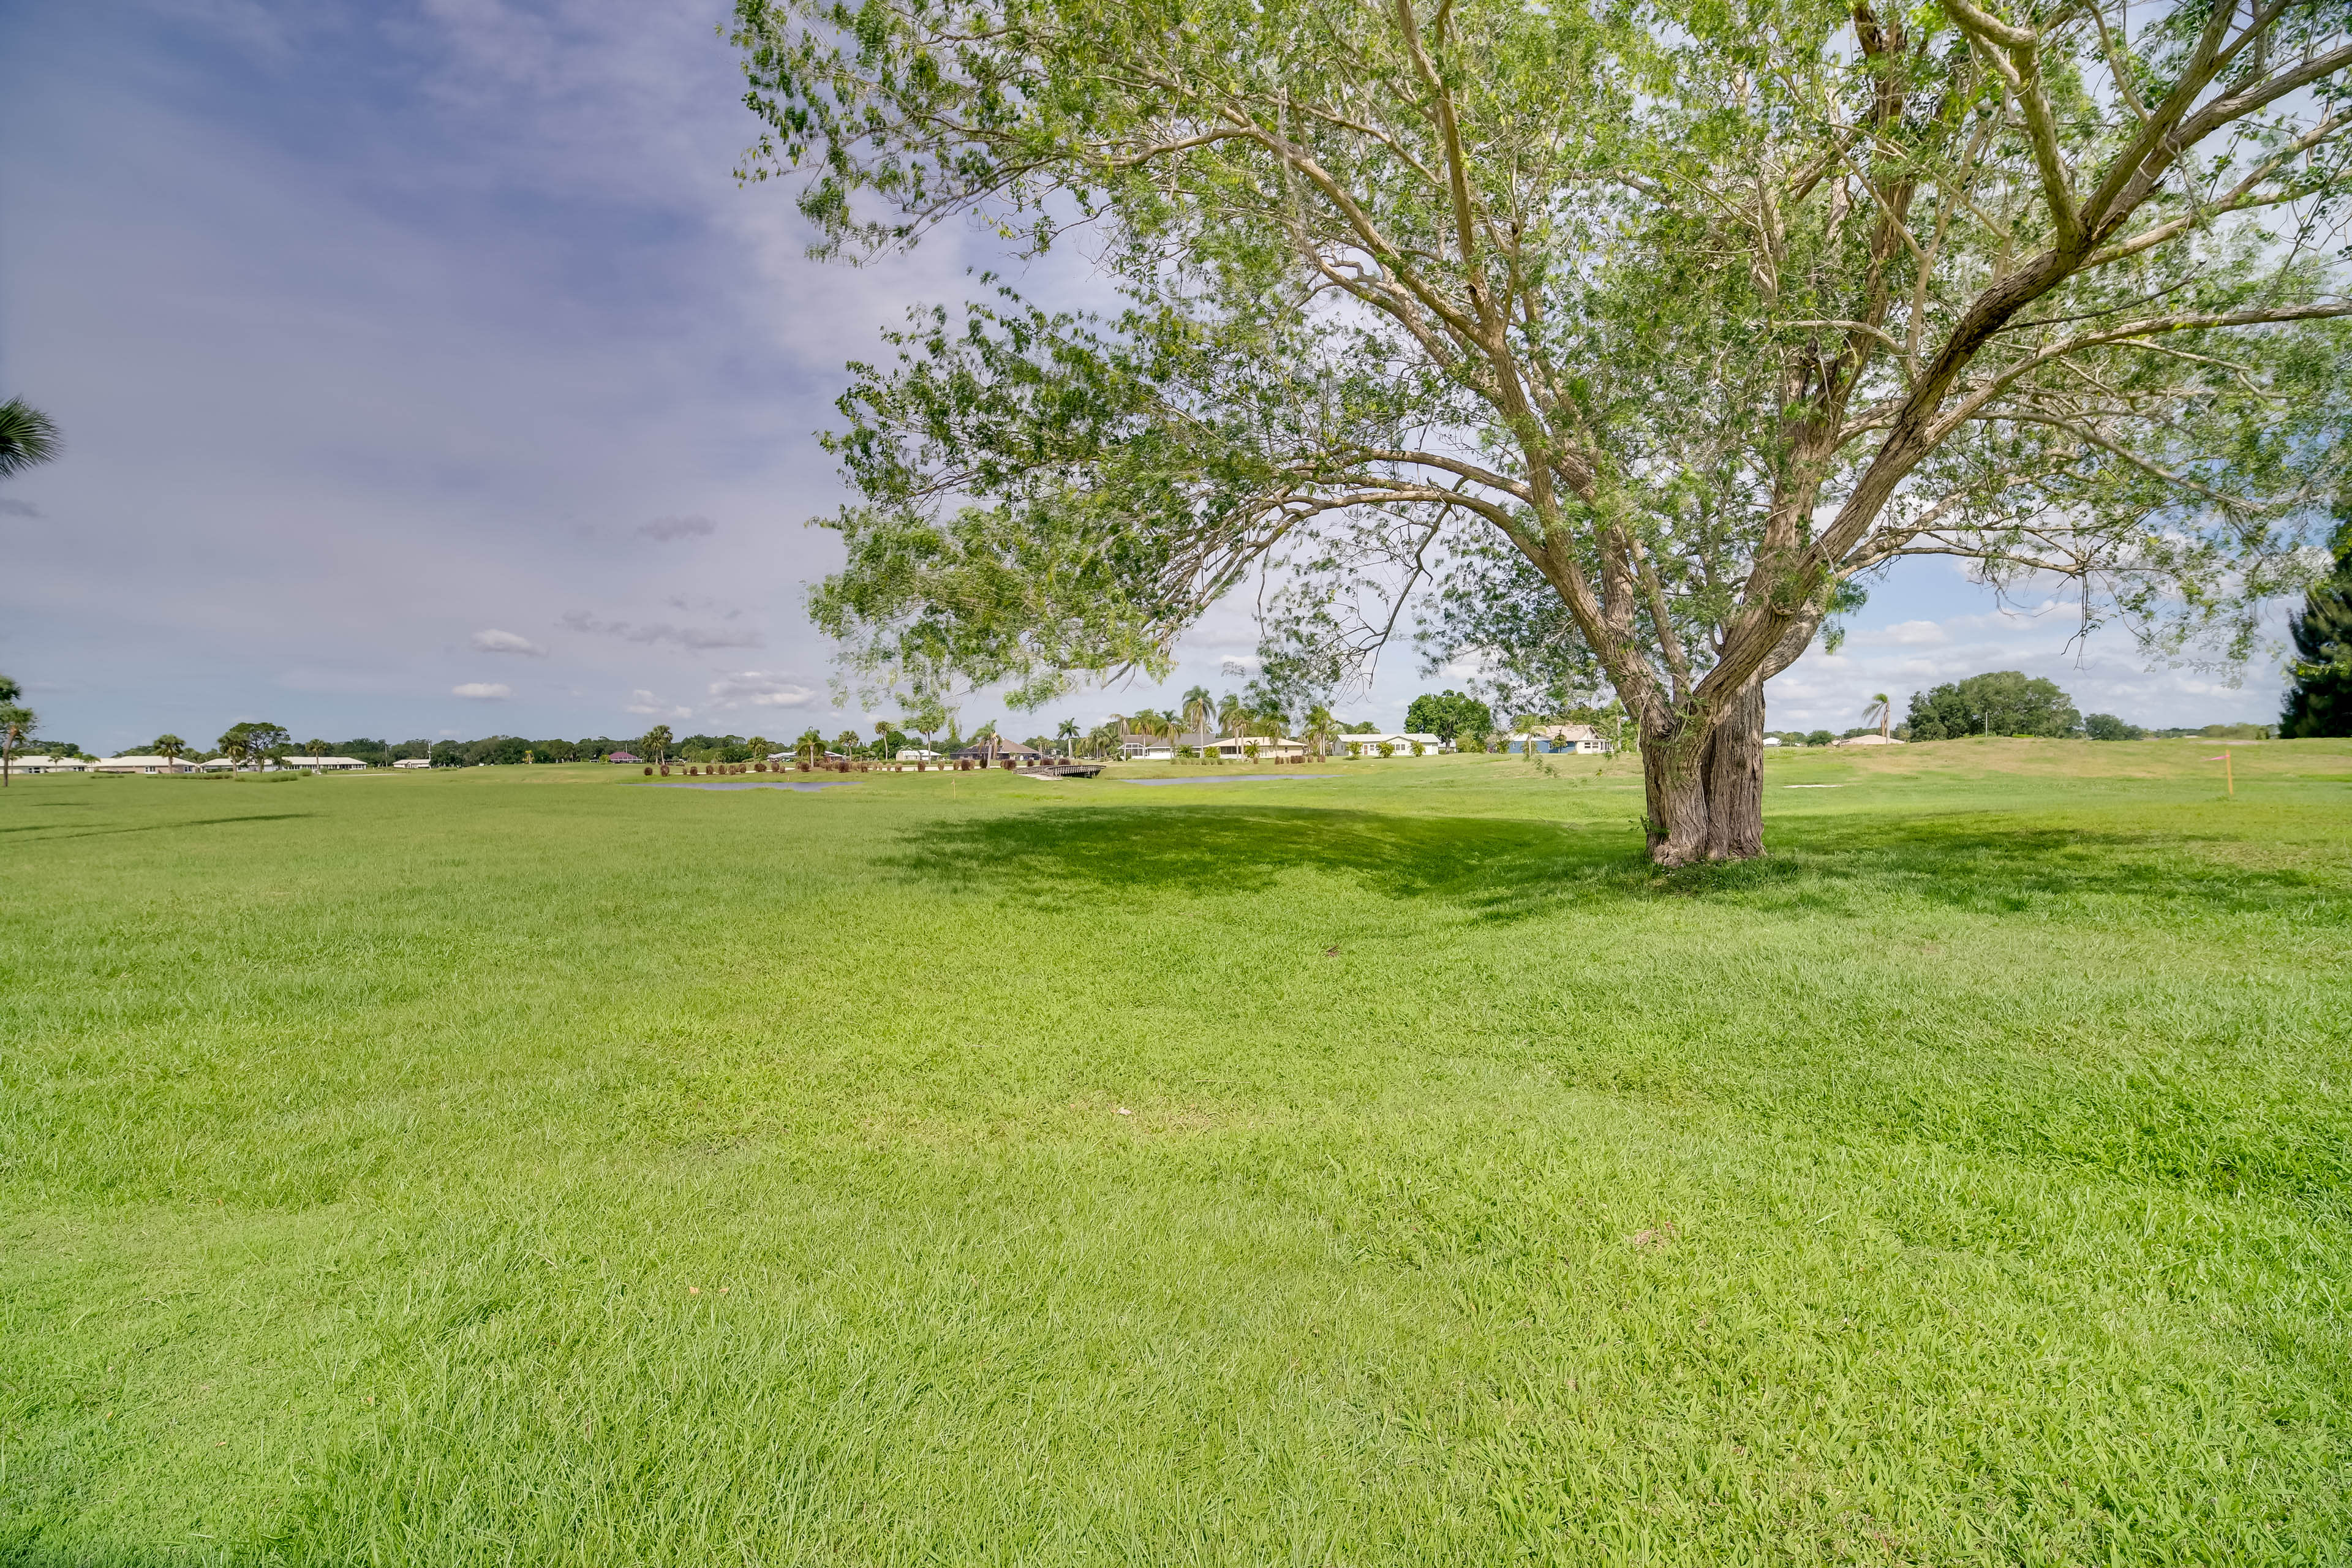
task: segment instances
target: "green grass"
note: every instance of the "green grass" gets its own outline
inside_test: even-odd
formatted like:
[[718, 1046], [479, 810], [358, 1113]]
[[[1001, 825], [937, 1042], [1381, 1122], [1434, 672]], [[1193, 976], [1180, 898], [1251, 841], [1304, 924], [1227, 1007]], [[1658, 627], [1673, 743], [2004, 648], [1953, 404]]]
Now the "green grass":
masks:
[[1161, 788], [929, 773], [814, 794], [649, 790], [589, 767], [235, 782], [19, 778], [0, 813], [0, 1563], [2341, 1563], [2352, 1550], [2352, 744], [2242, 747], [2233, 801], [2197, 743], [1970, 742], [1770, 760], [1767, 861], [1661, 877], [1640, 863], [1631, 765], [1469, 759], [1333, 765], [1340, 778]]

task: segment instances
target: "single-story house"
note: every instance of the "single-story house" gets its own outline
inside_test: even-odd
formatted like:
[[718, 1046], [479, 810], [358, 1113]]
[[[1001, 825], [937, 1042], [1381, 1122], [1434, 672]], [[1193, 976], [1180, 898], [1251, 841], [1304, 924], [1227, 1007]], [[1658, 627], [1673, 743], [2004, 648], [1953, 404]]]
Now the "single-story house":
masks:
[[[38, 771], [48, 773], [81, 773], [89, 771], [94, 764], [90, 759], [68, 756], [51, 756], [41, 759], [42, 765]], [[33, 759], [19, 759], [14, 765], [18, 768], [25, 768]]]
[[639, 757], [626, 751], [616, 751], [609, 755], [607, 760], [614, 764], [640, 764], [642, 761]]
[[976, 741], [952, 753], [954, 760], [995, 761], [1012, 760], [1030, 761], [1038, 759], [1042, 754], [1034, 749], [1008, 739], [994, 737]]
[[413, 757], [395, 761], [393, 765], [396, 769], [407, 770], [414, 769], [426, 769], [432, 766], [429, 758], [420, 758]]
[[8, 765], [11, 772], [38, 774], [56, 770], [62, 760], [46, 754], [16, 756], [9, 761]]
[[362, 760], [339, 756], [324, 756], [304, 759], [298, 764], [323, 772], [342, 772], [363, 771], [370, 765]]
[[1613, 750], [1612, 744], [1591, 725], [1579, 722], [1534, 727], [1528, 731], [1513, 736], [1509, 749], [1516, 753], [1531, 749], [1538, 752], [1561, 752], [1581, 754], [1606, 753]]
[[1118, 730], [1118, 742], [1121, 759], [1130, 761], [1173, 761], [1181, 748], [1198, 751], [1218, 744], [1218, 737], [1205, 730], [1178, 731], [1171, 736], [1136, 729], [1122, 721]]
[[943, 760], [945, 753], [919, 747], [904, 747], [893, 754], [895, 759], [900, 761], [920, 761], [927, 762]]
[[1247, 761], [1249, 748], [1255, 747], [1260, 761], [1287, 761], [1305, 758], [1307, 749], [1302, 742], [1283, 738], [1255, 736], [1236, 736], [1213, 741], [1206, 749], [1220, 758], [1230, 761]]
[[1862, 735], [1847, 737], [1832, 742], [1834, 746], [1875, 746], [1906, 744], [1903, 740], [1876, 733], [1869, 733]]
[[1392, 756], [1405, 758], [1414, 756], [1416, 743], [1422, 748], [1418, 754], [1432, 755], [1453, 751], [1454, 747], [1435, 734], [1427, 732], [1400, 732], [1396, 733], [1349, 733], [1337, 736], [1333, 743], [1339, 756], [1378, 758], [1381, 754], [1379, 748], [1384, 742], [1391, 745]]
[[159, 755], [125, 755], [108, 759], [93, 764], [91, 771], [107, 773], [139, 773], [151, 774], [194, 772], [194, 764], [183, 761], [173, 761]]

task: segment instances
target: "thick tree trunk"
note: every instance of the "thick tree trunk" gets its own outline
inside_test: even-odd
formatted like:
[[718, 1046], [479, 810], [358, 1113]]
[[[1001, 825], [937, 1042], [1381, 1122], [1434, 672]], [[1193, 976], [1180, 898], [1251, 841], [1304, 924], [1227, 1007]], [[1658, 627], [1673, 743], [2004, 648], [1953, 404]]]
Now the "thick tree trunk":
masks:
[[1709, 820], [1707, 857], [1712, 859], [1748, 859], [1763, 854], [1761, 810], [1764, 714], [1763, 679], [1760, 672], [1745, 686], [1721, 713], [1709, 744], [1706, 769]]
[[1717, 714], [1713, 725], [1701, 732], [1687, 721], [1680, 734], [1648, 740], [1643, 748], [1648, 847], [1651, 859], [1663, 867], [1681, 867], [1704, 859], [1747, 859], [1763, 853], [1761, 828], [1762, 743], [1765, 709], [1760, 671]]

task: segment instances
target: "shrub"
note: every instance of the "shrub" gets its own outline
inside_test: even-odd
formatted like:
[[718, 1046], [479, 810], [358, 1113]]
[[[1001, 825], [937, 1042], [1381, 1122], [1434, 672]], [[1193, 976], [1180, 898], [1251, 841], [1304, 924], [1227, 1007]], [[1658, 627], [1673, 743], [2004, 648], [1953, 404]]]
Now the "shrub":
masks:
[[2095, 741], [2126, 741], [2145, 738], [2146, 732], [2141, 727], [2128, 723], [2111, 714], [2092, 714], [2084, 720], [2084, 730], [2089, 739]]

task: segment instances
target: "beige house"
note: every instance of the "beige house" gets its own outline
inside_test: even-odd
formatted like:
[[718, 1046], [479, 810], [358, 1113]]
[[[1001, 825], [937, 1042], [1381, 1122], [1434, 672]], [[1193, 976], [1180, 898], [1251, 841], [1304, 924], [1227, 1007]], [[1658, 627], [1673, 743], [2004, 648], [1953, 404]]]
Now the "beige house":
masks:
[[1901, 745], [1906, 743], [1902, 740], [1875, 733], [1847, 737], [1832, 742], [1833, 746], [1865, 746]]
[[44, 754], [19, 756], [10, 759], [8, 765], [10, 772], [37, 774], [60, 770], [64, 760]]
[[90, 771], [102, 773], [142, 773], [149, 774], [190, 773], [195, 771], [195, 764], [184, 761], [173, 761], [159, 755], [125, 755], [103, 760], [91, 765]]

